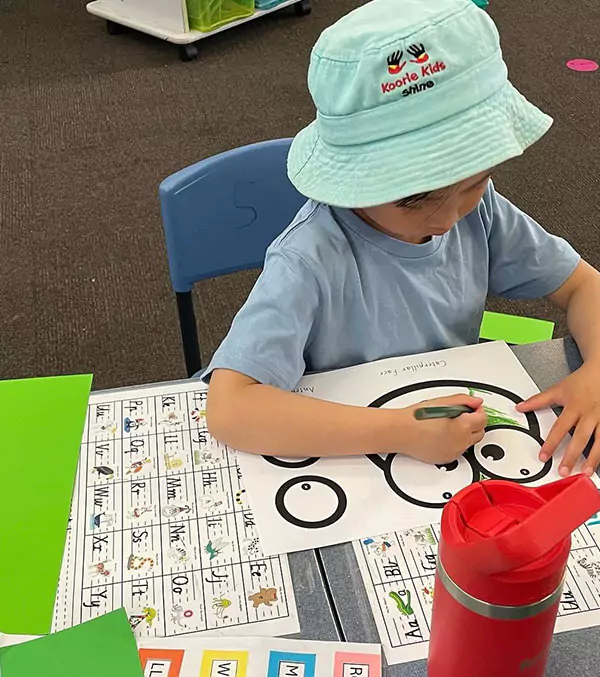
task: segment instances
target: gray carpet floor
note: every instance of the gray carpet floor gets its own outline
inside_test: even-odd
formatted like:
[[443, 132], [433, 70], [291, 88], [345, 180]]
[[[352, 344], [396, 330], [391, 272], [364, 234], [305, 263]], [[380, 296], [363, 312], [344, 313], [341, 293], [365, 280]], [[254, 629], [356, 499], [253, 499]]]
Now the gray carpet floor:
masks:
[[[313, 111], [305, 82], [310, 48], [323, 28], [359, 4], [358, 0], [315, 0], [312, 16], [300, 18], [288, 9], [203, 41], [197, 62], [181, 63], [173, 46], [138, 34], [109, 36], [102, 21], [87, 14], [82, 0], [0, 0], [0, 378], [93, 371], [97, 388], [172, 379], [185, 376], [174, 301], [168, 276], [157, 196], [157, 184], [173, 171], [225, 149], [264, 139], [291, 135], [312, 119]], [[564, 0], [492, 0], [490, 11], [500, 28], [513, 83], [557, 120], [551, 132], [522, 158], [501, 167], [496, 177], [496, 186], [553, 232], [568, 238], [591, 263], [600, 266], [599, 140], [600, 136], [600, 73], [573, 73], [564, 66], [569, 57], [600, 58], [600, 3], [596, 0], [580, 0], [565, 7]], [[213, 352], [256, 277], [252, 271], [199, 285], [196, 294], [199, 327], [205, 358]], [[515, 304], [491, 300], [494, 309], [556, 320], [558, 336], [567, 332], [561, 316], [545, 302]]]

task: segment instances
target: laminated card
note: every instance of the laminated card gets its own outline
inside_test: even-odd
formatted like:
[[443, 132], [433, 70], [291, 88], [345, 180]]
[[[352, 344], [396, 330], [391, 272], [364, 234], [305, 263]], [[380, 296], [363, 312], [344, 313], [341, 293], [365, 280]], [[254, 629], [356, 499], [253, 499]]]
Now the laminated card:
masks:
[[245, 485], [234, 455], [209, 437], [205, 420], [206, 386], [196, 379], [187, 382], [92, 394], [88, 407], [54, 615], [54, 631], [69, 627], [123, 606], [136, 637], [162, 637], [198, 633], [258, 635], [292, 634], [299, 630], [293, 590], [286, 556], [264, 556]]

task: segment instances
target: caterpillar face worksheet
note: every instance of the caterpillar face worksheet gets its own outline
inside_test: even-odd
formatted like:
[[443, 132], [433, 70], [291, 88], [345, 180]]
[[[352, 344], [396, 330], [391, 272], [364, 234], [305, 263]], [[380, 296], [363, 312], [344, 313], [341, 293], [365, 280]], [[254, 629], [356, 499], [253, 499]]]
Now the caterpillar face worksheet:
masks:
[[[434, 398], [461, 393], [483, 398], [488, 420], [484, 438], [451, 463], [436, 465], [423, 463], [401, 454], [358, 456], [335, 458], [281, 458], [238, 453], [238, 461], [243, 472], [265, 553], [273, 554], [330, 545], [388, 531], [401, 530], [439, 521], [442, 508], [461, 489], [471, 483], [488, 478], [509, 480], [528, 486], [536, 486], [560, 479], [557, 470], [562, 450], [546, 462], [539, 461], [539, 451], [556, 418], [551, 409], [523, 414], [516, 411], [516, 405], [539, 391], [507, 345], [503, 343], [487, 343], [421, 355], [388, 359], [326, 373], [305, 376], [295, 391], [311, 397], [351, 405], [381, 408], [401, 408]], [[424, 421], [417, 424], [427, 426], [431, 421]]]

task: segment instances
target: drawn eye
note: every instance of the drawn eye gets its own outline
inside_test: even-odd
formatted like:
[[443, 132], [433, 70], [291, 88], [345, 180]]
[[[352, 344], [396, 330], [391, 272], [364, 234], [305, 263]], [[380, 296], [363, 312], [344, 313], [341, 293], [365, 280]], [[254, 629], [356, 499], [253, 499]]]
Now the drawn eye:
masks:
[[468, 460], [462, 456], [450, 463], [431, 465], [420, 462], [403, 455], [396, 455], [384, 471], [386, 479], [391, 489], [397, 494], [414, 505], [425, 507], [441, 508], [460, 490], [475, 480], [475, 473], [474, 469]]
[[442, 464], [440, 465], [436, 464], [436, 467], [440, 470], [444, 470], [448, 472], [449, 472], [453, 471], [457, 469], [459, 464], [457, 459], [447, 464]]
[[279, 489], [275, 497], [275, 506], [280, 515], [291, 524], [304, 528], [318, 529], [329, 526], [337, 522], [344, 513], [347, 507], [347, 497], [342, 488], [335, 482], [328, 478], [310, 475], [297, 477], [286, 481]]
[[532, 482], [540, 479], [546, 475], [552, 466], [552, 458], [545, 463], [539, 460], [539, 452], [543, 441], [530, 431], [525, 429], [508, 425], [499, 425], [487, 428], [484, 438], [474, 446], [473, 451], [477, 463], [484, 474], [494, 479], [504, 479], [522, 483]]
[[486, 460], [495, 461], [500, 461], [505, 457], [505, 453], [502, 447], [501, 447], [496, 444], [485, 444], [481, 449], [481, 454]]

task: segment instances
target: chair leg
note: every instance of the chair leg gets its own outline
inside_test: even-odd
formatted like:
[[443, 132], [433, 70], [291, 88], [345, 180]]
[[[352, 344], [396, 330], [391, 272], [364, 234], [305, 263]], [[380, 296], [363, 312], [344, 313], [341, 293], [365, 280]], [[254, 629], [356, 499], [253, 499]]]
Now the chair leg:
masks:
[[197, 372], [201, 369], [201, 357], [191, 290], [190, 292], [176, 293], [177, 302], [181, 334], [185, 360], [188, 377], [192, 377]]

